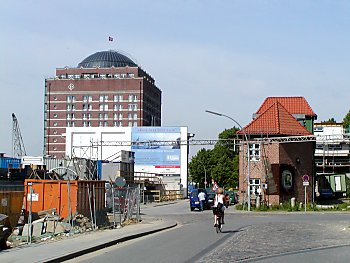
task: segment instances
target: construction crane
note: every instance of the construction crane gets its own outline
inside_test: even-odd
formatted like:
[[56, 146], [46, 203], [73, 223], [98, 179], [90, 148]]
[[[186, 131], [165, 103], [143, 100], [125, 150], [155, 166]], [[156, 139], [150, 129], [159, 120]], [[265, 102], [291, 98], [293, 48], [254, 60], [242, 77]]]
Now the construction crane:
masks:
[[15, 114], [13, 112], [12, 114], [13, 123], [12, 136], [12, 143], [13, 149], [12, 156], [15, 157], [21, 157], [26, 155], [26, 152], [22, 137], [18, 121]]

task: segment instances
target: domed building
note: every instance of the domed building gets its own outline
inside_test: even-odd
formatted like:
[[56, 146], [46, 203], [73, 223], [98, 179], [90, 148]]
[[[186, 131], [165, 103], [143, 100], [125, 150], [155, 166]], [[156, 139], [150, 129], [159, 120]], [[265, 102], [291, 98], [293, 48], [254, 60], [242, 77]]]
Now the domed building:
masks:
[[162, 92], [155, 84], [155, 80], [131, 59], [117, 51], [109, 50], [94, 53], [81, 61], [76, 68], [57, 68], [55, 77], [45, 79], [44, 139], [44, 154], [59, 158], [65, 156], [65, 133], [66, 127], [119, 127], [152, 126], [161, 126], [161, 100]]

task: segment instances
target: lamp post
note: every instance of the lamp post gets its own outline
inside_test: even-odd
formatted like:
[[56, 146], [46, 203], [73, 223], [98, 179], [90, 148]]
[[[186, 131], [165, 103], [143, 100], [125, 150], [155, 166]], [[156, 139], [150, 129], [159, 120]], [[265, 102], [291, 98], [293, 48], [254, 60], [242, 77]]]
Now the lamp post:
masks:
[[207, 187], [207, 179], [206, 172], [206, 168], [203, 162], [199, 160], [198, 160], [203, 166], [204, 167], [205, 179], [204, 183], [205, 187], [206, 190]]
[[247, 160], [248, 158], [247, 167], [247, 191], [248, 207], [248, 211], [252, 210], [251, 209], [251, 205], [250, 186], [250, 159], [249, 142], [247, 136], [244, 129], [236, 120], [231, 117], [227, 115], [212, 111], [206, 110], [204, 111], [206, 112], [215, 115], [228, 118], [229, 119], [239, 126], [242, 131], [244, 135], [245, 140], [247, 143]]

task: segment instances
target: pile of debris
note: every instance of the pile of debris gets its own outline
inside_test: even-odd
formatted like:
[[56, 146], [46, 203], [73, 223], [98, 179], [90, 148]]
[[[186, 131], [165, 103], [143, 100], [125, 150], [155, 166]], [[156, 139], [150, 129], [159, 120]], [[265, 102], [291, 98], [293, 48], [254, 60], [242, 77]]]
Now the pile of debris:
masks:
[[1, 223], [2, 222], [6, 220], [8, 216], [3, 214], [0, 214], [0, 246], [0, 250], [6, 248], [6, 241], [7, 239], [10, 235], [11, 234], [9, 228], [2, 224]]
[[[13, 229], [12, 233], [8, 239], [7, 245], [10, 247], [16, 247], [24, 243], [33, 242], [39, 242], [49, 240], [54, 240], [61, 239], [72, 235], [90, 231], [94, 230], [93, 225], [90, 220], [86, 217], [80, 214], [75, 215], [70, 219], [61, 220], [60, 216], [57, 215], [55, 210], [50, 210], [48, 211], [43, 211], [36, 213], [40, 218], [35, 220], [30, 224], [26, 223], [17, 227]], [[20, 221], [24, 221], [24, 218], [20, 219]]]

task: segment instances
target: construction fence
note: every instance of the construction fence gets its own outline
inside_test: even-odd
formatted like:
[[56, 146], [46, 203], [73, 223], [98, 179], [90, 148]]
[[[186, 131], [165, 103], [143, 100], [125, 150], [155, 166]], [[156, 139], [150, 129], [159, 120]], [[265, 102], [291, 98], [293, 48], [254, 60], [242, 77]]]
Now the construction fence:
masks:
[[140, 214], [140, 187], [118, 187], [114, 185], [108, 184], [106, 187], [106, 205], [108, 210], [110, 222], [112, 222], [114, 226], [120, 225], [127, 221], [134, 220], [141, 221]]

